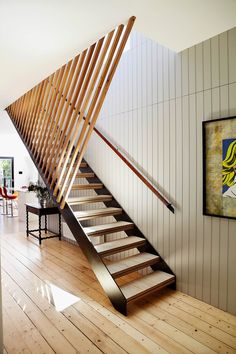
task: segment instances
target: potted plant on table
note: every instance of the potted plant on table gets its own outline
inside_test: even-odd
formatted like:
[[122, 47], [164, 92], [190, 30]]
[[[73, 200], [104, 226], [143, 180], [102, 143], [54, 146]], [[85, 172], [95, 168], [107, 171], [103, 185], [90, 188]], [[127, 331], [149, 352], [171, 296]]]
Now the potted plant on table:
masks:
[[49, 202], [52, 201], [50, 195], [50, 194], [46, 186], [44, 186], [40, 183], [35, 184], [31, 182], [30, 183], [28, 187], [28, 191], [32, 191], [35, 192], [40, 204], [42, 207], [46, 207]]

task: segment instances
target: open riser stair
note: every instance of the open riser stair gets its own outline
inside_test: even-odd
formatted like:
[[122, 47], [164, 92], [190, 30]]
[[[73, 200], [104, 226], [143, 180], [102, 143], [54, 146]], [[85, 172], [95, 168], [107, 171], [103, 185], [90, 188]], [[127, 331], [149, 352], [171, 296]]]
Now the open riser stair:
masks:
[[84, 155], [100, 111], [129, 35], [136, 18], [131, 17], [126, 26], [120, 25], [40, 83], [8, 107], [6, 110], [29, 153], [51, 195], [61, 212], [63, 218], [81, 249], [87, 258], [98, 280], [115, 308], [126, 316], [129, 303], [160, 289], [166, 286], [175, 287], [175, 276], [169, 267], [129, 217], [122, 207], [114, 198], [111, 193], [84, 160]]
[[[91, 195], [80, 197], [70, 197], [68, 201], [69, 206], [74, 210], [74, 215], [81, 224], [84, 232], [93, 244], [95, 249], [115, 281], [122, 277], [122, 283], [119, 287], [122, 293], [125, 297], [126, 304], [161, 289], [166, 286], [170, 286], [175, 287], [175, 276], [167, 265], [115, 199], [107, 188], [103, 185], [101, 180], [97, 177], [92, 169], [87, 165], [80, 168], [81, 173], [85, 174], [93, 173], [93, 177], [86, 177], [81, 181], [81, 185], [87, 186], [86, 190], [90, 191]], [[90, 189], [89, 187], [95, 184], [102, 184], [101, 189]], [[108, 216], [112, 216], [112, 220], [108, 221]], [[77, 190], [83, 190], [80, 185]], [[128, 250], [130, 254], [126, 255]]]

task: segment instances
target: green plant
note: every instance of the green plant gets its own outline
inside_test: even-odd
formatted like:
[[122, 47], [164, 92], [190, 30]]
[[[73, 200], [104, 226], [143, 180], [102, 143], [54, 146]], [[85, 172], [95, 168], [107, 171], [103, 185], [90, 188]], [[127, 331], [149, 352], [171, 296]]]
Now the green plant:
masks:
[[43, 200], [50, 200], [50, 194], [47, 188], [38, 182], [38, 184], [35, 184], [31, 182], [30, 183], [28, 187], [28, 191], [31, 191], [35, 192], [38, 199]]

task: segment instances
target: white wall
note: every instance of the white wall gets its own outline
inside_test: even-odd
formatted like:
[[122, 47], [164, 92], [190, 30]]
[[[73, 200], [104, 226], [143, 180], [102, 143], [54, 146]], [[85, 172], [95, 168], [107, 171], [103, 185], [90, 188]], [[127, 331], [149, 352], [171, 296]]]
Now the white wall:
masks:
[[172, 201], [176, 209], [175, 216], [154, 196], [94, 133], [89, 145], [85, 158], [107, 187], [170, 266], [176, 274], [178, 289], [222, 309], [236, 314], [236, 221], [202, 216], [202, 120], [236, 115], [236, 28], [177, 54], [136, 33], [132, 34], [131, 49], [124, 54], [108, 95], [97, 125], [133, 162]]
[[[15, 183], [15, 187], [18, 188], [24, 185], [28, 185], [30, 181], [36, 181], [38, 178], [38, 173], [25, 147], [17, 133], [6, 112], [1, 110], [0, 115], [0, 156], [14, 157], [14, 167]], [[0, 353], [4, 352], [3, 351], [2, 328], [2, 307], [1, 286], [0, 288]], [[18, 175], [18, 171], [23, 171], [22, 175]]]
[[[14, 157], [14, 167], [15, 187], [18, 188], [22, 187], [24, 185], [28, 185], [30, 181], [37, 181], [38, 177], [38, 173], [26, 149], [14, 127], [9, 117], [5, 111], [1, 111], [0, 114], [0, 156]], [[20, 171], [24, 173], [20, 175], [18, 172]]]

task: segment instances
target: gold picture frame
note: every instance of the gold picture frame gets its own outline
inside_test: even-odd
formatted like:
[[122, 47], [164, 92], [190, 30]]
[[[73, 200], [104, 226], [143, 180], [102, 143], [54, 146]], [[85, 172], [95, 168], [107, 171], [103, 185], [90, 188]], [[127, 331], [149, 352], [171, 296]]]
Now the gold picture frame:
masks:
[[229, 218], [236, 218], [236, 117], [227, 117], [203, 122], [203, 214], [205, 215]]

